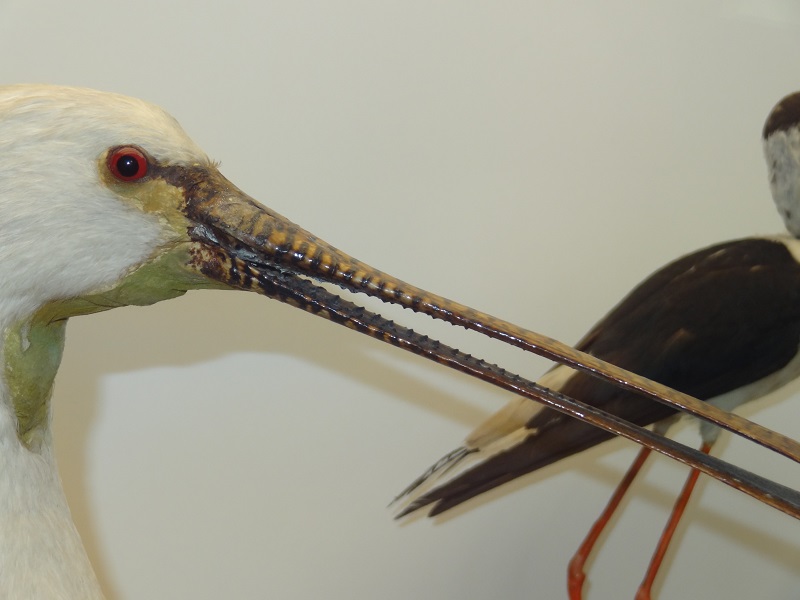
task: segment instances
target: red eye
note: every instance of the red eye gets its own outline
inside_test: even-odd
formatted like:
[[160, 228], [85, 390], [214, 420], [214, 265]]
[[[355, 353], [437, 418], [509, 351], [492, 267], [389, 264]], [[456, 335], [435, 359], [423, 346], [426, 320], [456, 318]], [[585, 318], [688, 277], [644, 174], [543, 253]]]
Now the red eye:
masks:
[[112, 150], [109, 154], [107, 163], [109, 170], [114, 177], [122, 181], [129, 182], [141, 179], [147, 175], [148, 165], [147, 159], [143, 152], [137, 148], [133, 147], [122, 147]]

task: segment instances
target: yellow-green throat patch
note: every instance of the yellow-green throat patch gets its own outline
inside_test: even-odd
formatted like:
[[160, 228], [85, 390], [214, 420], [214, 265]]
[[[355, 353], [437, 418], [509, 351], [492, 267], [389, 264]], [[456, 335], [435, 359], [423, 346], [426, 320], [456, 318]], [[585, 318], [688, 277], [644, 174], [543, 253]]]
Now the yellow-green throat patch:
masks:
[[210, 281], [198, 273], [187, 270], [188, 244], [180, 244], [164, 251], [119, 281], [111, 288], [76, 298], [54, 301], [44, 306], [31, 316], [12, 325], [3, 334], [3, 346], [4, 378], [17, 420], [17, 431], [20, 442], [33, 452], [40, 449], [49, 425], [50, 407], [54, 379], [63, 355], [66, 324], [69, 317], [94, 313], [125, 305], [147, 305], [182, 295], [190, 289], [227, 287]]

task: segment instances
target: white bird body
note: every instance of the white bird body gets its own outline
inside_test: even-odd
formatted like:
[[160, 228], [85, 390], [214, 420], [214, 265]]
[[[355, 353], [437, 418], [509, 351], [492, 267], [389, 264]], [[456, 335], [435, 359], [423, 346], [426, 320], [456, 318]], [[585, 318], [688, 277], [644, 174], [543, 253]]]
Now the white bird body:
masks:
[[15, 419], [7, 408], [7, 399], [4, 395], [0, 428], [0, 531], [4, 532], [0, 550], [0, 588], [7, 600], [101, 600], [103, 595], [70, 514], [54, 459], [50, 436], [46, 435], [37, 451], [31, 451], [18, 442]]

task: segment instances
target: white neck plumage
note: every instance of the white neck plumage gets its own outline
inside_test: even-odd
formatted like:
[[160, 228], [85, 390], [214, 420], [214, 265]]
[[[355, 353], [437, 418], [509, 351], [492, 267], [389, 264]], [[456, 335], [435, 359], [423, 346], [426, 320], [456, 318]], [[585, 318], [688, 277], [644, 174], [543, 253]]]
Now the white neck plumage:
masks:
[[[26, 368], [15, 359], [19, 356], [39, 351], [36, 341], [17, 334], [18, 328], [6, 322], [2, 330], [3, 345], [0, 354], [2, 369], [0, 373], [0, 530], [3, 542], [0, 546], [0, 585], [4, 600], [102, 600], [102, 593], [70, 514], [56, 465], [49, 425], [49, 400], [42, 408], [44, 417], [27, 441], [20, 435], [19, 394], [24, 388], [17, 375]], [[43, 349], [55, 354], [53, 361], [56, 367], [60, 357], [60, 347]], [[43, 379], [52, 381], [51, 374], [45, 371]], [[57, 331], [63, 332], [63, 325], [59, 325]]]

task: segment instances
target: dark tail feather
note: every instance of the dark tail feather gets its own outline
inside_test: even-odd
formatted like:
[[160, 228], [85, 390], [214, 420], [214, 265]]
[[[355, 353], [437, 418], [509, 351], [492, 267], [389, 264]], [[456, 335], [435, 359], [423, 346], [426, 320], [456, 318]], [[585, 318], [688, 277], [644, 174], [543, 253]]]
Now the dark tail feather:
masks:
[[[534, 433], [523, 442], [488, 458], [484, 461], [456, 476], [451, 480], [436, 487], [412, 501], [399, 512], [396, 518], [400, 518], [430, 505], [429, 516], [438, 515], [476, 496], [516, 478], [598, 444], [612, 437], [609, 433], [571, 418], [563, 417], [569, 420], [557, 427], [549, 428], [540, 433]], [[408, 488], [413, 489], [418, 486], [422, 476]]]
[[413, 493], [423, 484], [435, 477], [441, 476], [445, 474], [459, 463], [467, 456], [479, 450], [473, 449], [462, 446], [452, 451], [441, 458], [410, 484], [402, 491], [390, 502], [390, 506]]

